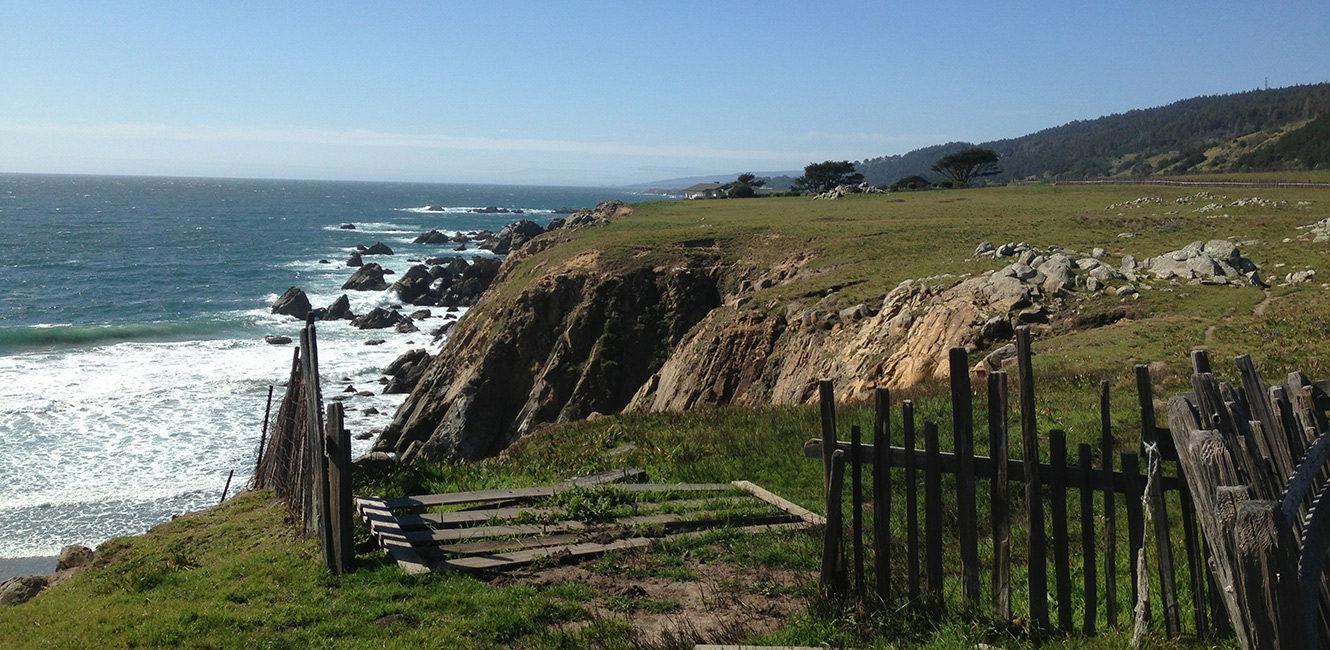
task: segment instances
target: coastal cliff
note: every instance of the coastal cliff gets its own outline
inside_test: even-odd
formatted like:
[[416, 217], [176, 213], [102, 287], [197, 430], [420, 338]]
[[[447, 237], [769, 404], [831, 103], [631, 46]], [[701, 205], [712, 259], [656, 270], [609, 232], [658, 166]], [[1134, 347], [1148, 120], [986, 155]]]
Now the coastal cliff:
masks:
[[[867, 400], [876, 385], [900, 388], [947, 377], [949, 349], [958, 345], [972, 352], [976, 379], [1013, 360], [1012, 331], [1023, 323], [1048, 333], [1098, 326], [1141, 314], [1120, 305], [1166, 281], [1165, 293], [1181, 286], [1262, 287], [1253, 263], [1228, 240], [1200, 241], [1153, 258], [1123, 247], [1117, 266], [1099, 246], [1083, 254], [1065, 246], [981, 242], [976, 250], [959, 237], [939, 245], [932, 233], [950, 223], [930, 216], [929, 227], [883, 229], [882, 213], [911, 217], [886, 200], [814, 209], [791, 203], [770, 203], [798, 218], [765, 212], [765, 202], [728, 202], [722, 207], [659, 204], [632, 215], [622, 204], [568, 220], [581, 225], [545, 233], [513, 249], [479, 303], [460, 320], [449, 341], [375, 444], [376, 451], [397, 452], [399, 459], [476, 459], [494, 455], [543, 425], [626, 411], [665, 412], [707, 407], [806, 403], [816, 399], [818, 379], [832, 379], [838, 400]], [[891, 258], [859, 241], [886, 235], [894, 238]], [[1079, 316], [1087, 304], [1112, 311]], [[952, 269], [919, 279], [904, 274]]]

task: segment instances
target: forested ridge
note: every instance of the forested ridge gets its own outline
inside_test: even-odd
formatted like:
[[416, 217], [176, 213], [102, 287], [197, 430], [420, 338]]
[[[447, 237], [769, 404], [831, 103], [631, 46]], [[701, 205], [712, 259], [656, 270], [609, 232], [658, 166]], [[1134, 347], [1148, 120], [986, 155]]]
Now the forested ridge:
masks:
[[999, 153], [1001, 173], [985, 180], [995, 184], [1024, 179], [1073, 180], [1119, 175], [1141, 176], [1198, 172], [1239, 172], [1330, 168], [1330, 82], [1224, 95], [1197, 97], [1162, 106], [1069, 123], [1017, 138], [977, 143], [954, 142], [927, 147], [904, 154], [859, 161], [857, 168], [871, 184], [886, 185], [913, 174], [940, 181], [941, 176], [929, 168], [941, 157], [976, 145]]

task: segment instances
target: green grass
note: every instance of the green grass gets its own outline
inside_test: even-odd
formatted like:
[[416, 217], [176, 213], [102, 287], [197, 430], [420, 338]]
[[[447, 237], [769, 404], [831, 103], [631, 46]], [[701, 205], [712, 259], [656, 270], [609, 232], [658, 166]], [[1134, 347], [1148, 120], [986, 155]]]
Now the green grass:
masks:
[[[624, 621], [595, 611], [671, 613], [669, 598], [629, 603], [582, 585], [491, 584], [461, 575], [407, 577], [376, 550], [365, 548], [354, 574], [333, 578], [320, 568], [316, 547], [295, 537], [282, 509], [264, 494], [245, 494], [218, 508], [177, 519], [143, 536], [115, 539], [103, 546], [100, 565], [24, 606], [0, 610], [0, 636], [6, 648], [180, 647], [193, 648], [415, 647], [620, 648], [664, 647], [637, 635]], [[1329, 246], [1298, 240], [1296, 227], [1330, 216], [1330, 190], [1214, 189], [1232, 199], [1257, 196], [1289, 202], [1276, 208], [1230, 208], [1217, 220], [1172, 202], [1197, 188], [1085, 186], [1028, 186], [965, 191], [905, 193], [825, 202], [799, 198], [647, 203], [606, 227], [583, 230], [516, 267], [501, 290], [510, 296], [577, 255], [593, 254], [610, 270], [693, 262], [721, 263], [729, 290], [793, 259], [806, 257], [798, 279], [756, 292], [753, 309], [779, 309], [792, 300], [823, 309], [876, 301], [903, 279], [946, 273], [982, 272], [1003, 262], [968, 260], [978, 241], [1021, 241], [1144, 258], [1208, 238], [1260, 239], [1242, 248], [1272, 283], [1288, 271], [1309, 266], [1328, 276]], [[1155, 285], [1136, 301], [1102, 296], [1073, 301], [1072, 308], [1088, 315], [1127, 305], [1140, 317], [1091, 330], [1044, 330], [1034, 342], [1039, 427], [1065, 429], [1070, 448], [1099, 441], [1098, 383], [1108, 381], [1112, 392], [1112, 420], [1118, 447], [1134, 447], [1139, 426], [1133, 364], [1154, 363], [1155, 396], [1164, 399], [1187, 388], [1189, 350], [1208, 344], [1220, 380], [1235, 381], [1231, 357], [1249, 352], [1270, 382], [1299, 369], [1318, 379], [1330, 376], [1330, 292], [1317, 284], [1272, 288], [1263, 315], [1253, 311], [1268, 296], [1258, 289]], [[814, 511], [823, 511], [821, 462], [802, 457], [802, 443], [818, 434], [818, 412], [810, 405], [706, 410], [677, 414], [631, 414], [541, 429], [491, 460], [356, 475], [356, 492], [386, 496], [539, 485], [616, 467], [643, 467], [654, 482], [752, 481]], [[981, 614], [960, 612], [958, 588], [947, 587], [948, 615], [940, 620], [894, 602], [884, 609], [813, 600], [778, 633], [746, 641], [867, 648], [973, 648], [979, 641], [1003, 647], [1126, 647], [1121, 630], [1090, 639], [1031, 636], [1024, 627], [994, 624]], [[701, 563], [814, 573], [822, 544], [808, 531], [746, 536], [722, 532], [661, 544], [647, 556], [611, 554], [586, 565], [598, 575], [696, 581]], [[917, 422], [937, 421], [944, 451], [950, 448], [951, 420], [945, 385], [928, 384], [897, 392], [895, 400], [914, 399]], [[594, 521], [633, 506], [609, 491], [567, 494], [567, 506]], [[1024, 530], [1013, 530], [1015, 610], [1024, 612]], [[735, 587], [740, 592], [811, 596], [813, 583], [794, 588], [757, 581]], [[872, 415], [866, 405], [841, 405], [841, 431], [856, 423], [871, 431]], [[1126, 625], [1126, 525], [1120, 509], [1119, 590]], [[1232, 647], [1232, 643], [1191, 640], [1165, 644], [1156, 633], [1149, 647]], [[1157, 195], [1165, 205], [1107, 210], [1106, 205]], [[975, 402], [977, 431], [986, 431], [983, 390]], [[904, 576], [902, 538], [897, 537], [895, 576]], [[1078, 500], [1071, 495], [1072, 540], [1077, 540]], [[947, 543], [945, 563], [954, 572], [956, 544]], [[987, 453], [987, 435], [979, 434], [978, 452]], [[987, 486], [980, 484], [979, 504], [987, 504]], [[892, 525], [903, 536], [903, 512]]]

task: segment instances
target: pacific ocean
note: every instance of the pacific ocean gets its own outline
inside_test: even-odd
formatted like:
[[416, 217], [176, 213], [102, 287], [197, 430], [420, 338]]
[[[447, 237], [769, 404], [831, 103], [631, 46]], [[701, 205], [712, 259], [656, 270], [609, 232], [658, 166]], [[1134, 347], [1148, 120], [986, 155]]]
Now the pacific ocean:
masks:
[[[51, 556], [67, 543], [94, 546], [113, 536], [139, 533], [171, 516], [217, 503], [229, 472], [235, 470], [232, 491], [248, 483], [257, 451], [269, 386], [282, 383], [290, 369], [292, 347], [265, 343], [265, 335], [295, 336], [301, 324], [294, 318], [270, 314], [270, 303], [290, 286], [302, 287], [316, 308], [329, 305], [353, 270], [344, 264], [357, 245], [387, 244], [396, 254], [372, 259], [399, 274], [424, 257], [492, 255], [481, 250], [454, 251], [455, 245], [417, 245], [410, 242], [422, 232], [496, 231], [524, 217], [545, 225], [559, 208], [585, 208], [607, 199], [638, 201], [649, 198], [622, 190], [600, 188], [0, 174], [0, 446], [0, 558]], [[321, 372], [327, 393], [353, 386], [378, 393], [381, 369], [406, 350], [441, 346], [428, 332], [444, 321], [423, 321], [417, 334], [355, 329], [342, 320], [319, 327]], [[349, 428], [357, 434], [384, 426], [403, 398], [401, 394], [349, 399]], [[348, 292], [355, 313], [397, 303], [392, 292]], [[484, 207], [504, 208], [510, 213], [477, 213]], [[363, 453], [372, 441], [357, 442], [356, 454]], [[365, 346], [369, 339], [386, 339], [382, 345]]]

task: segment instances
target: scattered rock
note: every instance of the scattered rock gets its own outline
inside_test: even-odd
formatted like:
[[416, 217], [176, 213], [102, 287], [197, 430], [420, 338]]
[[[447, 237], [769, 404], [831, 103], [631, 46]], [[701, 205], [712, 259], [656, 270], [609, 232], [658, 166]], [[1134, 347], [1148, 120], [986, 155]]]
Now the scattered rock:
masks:
[[1129, 284], [1117, 288], [1115, 291], [1116, 295], [1121, 296], [1137, 295], [1138, 291], [1134, 286]]
[[506, 254], [512, 250], [520, 247], [532, 238], [544, 233], [545, 229], [533, 221], [524, 219], [505, 226], [494, 238], [488, 240], [481, 244], [480, 248], [492, 251], [497, 254]]
[[287, 336], [277, 335], [268, 335], [264, 337], [265, 342], [271, 345], [286, 345], [292, 343], [292, 338]]
[[355, 318], [355, 314], [351, 310], [348, 296], [345, 293], [333, 301], [324, 311], [323, 320], [327, 321], [340, 320], [350, 320]]
[[453, 237], [437, 230], [432, 230], [422, 234], [415, 238], [412, 243], [417, 244], [429, 244], [434, 245], [450, 243], [454, 241]]
[[293, 286], [275, 301], [271, 309], [271, 313], [293, 316], [298, 319], [305, 320], [311, 309], [311, 305], [304, 291]]
[[1291, 284], [1306, 283], [1312, 282], [1315, 275], [1315, 271], [1310, 269], [1298, 271], [1285, 275], [1285, 281]]
[[1010, 322], [1005, 316], [996, 316], [987, 320], [984, 324], [981, 330], [981, 335], [985, 340], [994, 341], [1008, 340], [1013, 336], [1014, 331]]
[[373, 339], [365, 341], [364, 345], [369, 346], [375, 346], [384, 344], [387, 340], [379, 339]]
[[66, 545], [58, 555], [56, 568], [57, 572], [86, 567], [91, 565], [95, 558], [95, 552], [91, 549], [85, 546], [79, 545]]
[[387, 289], [389, 285], [384, 278], [385, 274], [384, 270], [378, 263], [368, 263], [360, 267], [342, 287], [342, 290], [371, 291], [381, 291]]
[[9, 606], [22, 604], [32, 599], [48, 584], [48, 576], [24, 576], [9, 579], [0, 584], [0, 606]]
[[351, 324], [360, 329], [381, 329], [395, 326], [403, 321], [404, 317], [398, 311], [392, 311], [381, 308], [375, 308], [370, 312], [352, 319]]

